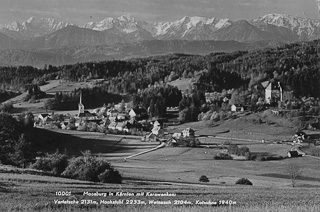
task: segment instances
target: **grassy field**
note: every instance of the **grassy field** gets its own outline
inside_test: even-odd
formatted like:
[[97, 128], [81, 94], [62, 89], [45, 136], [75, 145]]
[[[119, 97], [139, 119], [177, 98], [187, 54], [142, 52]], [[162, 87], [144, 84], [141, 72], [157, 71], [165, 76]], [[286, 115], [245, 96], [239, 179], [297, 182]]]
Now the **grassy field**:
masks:
[[[172, 185], [155, 185], [151, 183], [134, 183], [127, 181], [120, 185], [112, 184], [91, 183], [82, 181], [44, 176], [9, 173], [0, 173], [0, 210], [3, 211], [106, 211], [250, 211], [318, 211], [320, 201], [319, 194], [320, 188], [269, 188], [252, 186], [224, 186], [202, 187], [192, 187]], [[84, 195], [84, 192], [101, 194], [110, 192], [116, 195], [116, 192], [125, 192], [132, 193], [135, 195], [130, 197], [118, 196], [90, 196]], [[100, 200], [124, 200], [123, 204], [115, 205], [100, 204]], [[71, 205], [63, 204], [56, 204], [54, 200], [79, 200], [78, 204]], [[164, 194], [167, 192], [176, 196], [172, 197], [162, 197], [146, 196], [147, 191], [157, 194]], [[203, 201], [220, 202], [219, 206], [198, 205], [196, 201]], [[154, 205], [148, 202], [152, 200], [166, 201], [170, 200], [172, 204], [166, 205]], [[67, 196], [59, 196], [56, 192], [61, 191], [72, 192]], [[141, 192], [145, 192], [144, 196], [136, 196]], [[135, 200], [138, 204], [128, 204]], [[97, 200], [97, 204], [93, 203]]]
[[[252, 114], [234, 119], [212, 123], [202, 122], [187, 123], [182, 125], [168, 127], [169, 133], [180, 132], [188, 126], [196, 130], [196, 135], [211, 135], [211, 137], [199, 138], [204, 145], [198, 148], [182, 147], [166, 147], [126, 160], [124, 158], [157, 146], [159, 142], [141, 142], [139, 138], [108, 135], [99, 133], [62, 130], [34, 129], [36, 137], [36, 147], [46, 152], [55, 152], [56, 148], [62, 151], [67, 150], [70, 155], [79, 156], [81, 152], [88, 149], [101, 160], [108, 160], [124, 176], [124, 183], [120, 185], [95, 183], [31, 174], [14, 169], [7, 169], [0, 165], [0, 211], [122, 211], [244, 211], [320, 211], [320, 164], [318, 159], [309, 157], [289, 158], [278, 161], [213, 160], [214, 156], [223, 150], [221, 144], [227, 142], [249, 147], [251, 152], [267, 155], [284, 156], [293, 146], [286, 144], [275, 144], [271, 142], [291, 139], [295, 131], [295, 124], [279, 118], [274, 118], [260, 114]], [[83, 196], [85, 191], [90, 192], [132, 192], [175, 193], [176, 197], [151, 197], [145, 196], [123, 197], [115, 196], [101, 197]], [[99, 204], [101, 200], [130, 200], [143, 201], [147, 204], [134, 205], [128, 204], [115, 205], [93, 204], [89, 201], [97, 201]], [[291, 163], [297, 164], [301, 170], [301, 176], [297, 178], [296, 188], [292, 188], [291, 180], [287, 169]], [[196, 200], [203, 201], [231, 200], [235, 204], [216, 207], [210, 206], [196, 205]], [[91, 200], [80, 204], [73, 205], [57, 204], [53, 200], [69, 200]], [[236, 180], [245, 177], [252, 182], [254, 186], [245, 186], [235, 185]], [[170, 205], [157, 205], [149, 204], [149, 200], [172, 201]], [[72, 196], [56, 196], [57, 191], [70, 191]], [[210, 180], [206, 183], [199, 182], [199, 176], [206, 175]], [[188, 204], [176, 205], [172, 204], [176, 200], [182, 200]], [[258, 124], [254, 121], [258, 119], [263, 120]], [[262, 139], [269, 142], [262, 143]]]
[[192, 83], [192, 79], [190, 78], [186, 78], [188, 79], [178, 79], [168, 83], [170, 85], [178, 87], [178, 89], [182, 91], [183, 92], [184, 92], [188, 89], [190, 89], [190, 85], [194, 84]]
[[75, 89], [91, 87], [93, 86], [93, 81], [90, 81], [86, 82], [81, 82], [77, 83], [73, 82], [64, 82], [58, 85], [53, 88], [46, 90], [47, 93], [54, 94], [57, 92], [69, 92]]
[[[271, 161], [215, 160], [213, 158], [217, 153], [222, 151], [220, 146], [213, 145], [209, 148], [169, 147], [162, 148], [155, 151], [125, 160], [123, 158], [157, 146], [159, 142], [140, 142], [139, 137], [135, 139], [118, 136], [112, 136], [99, 133], [62, 130], [54, 130], [36, 129], [36, 133], [39, 141], [37, 147], [53, 153], [57, 147], [61, 151], [67, 150], [71, 155], [81, 155], [81, 151], [89, 149], [97, 156], [101, 159], [105, 159], [109, 161], [128, 179], [137, 179], [183, 183], [199, 183], [198, 179], [201, 175], [205, 175], [210, 179], [209, 185], [220, 185], [233, 186], [239, 178], [245, 177], [252, 181], [254, 186], [277, 187], [290, 187], [291, 183], [289, 175], [286, 170], [290, 163], [295, 163], [301, 167], [302, 171], [302, 176], [297, 183], [298, 187], [320, 187], [320, 165], [317, 159], [306, 157], [287, 159], [276, 161]], [[260, 142], [246, 141], [232, 141], [232, 143], [248, 146], [252, 152], [268, 155], [278, 155], [285, 156], [287, 152], [293, 146], [284, 144], [264, 144]], [[215, 138], [202, 138], [201, 142], [221, 144], [223, 140]]]

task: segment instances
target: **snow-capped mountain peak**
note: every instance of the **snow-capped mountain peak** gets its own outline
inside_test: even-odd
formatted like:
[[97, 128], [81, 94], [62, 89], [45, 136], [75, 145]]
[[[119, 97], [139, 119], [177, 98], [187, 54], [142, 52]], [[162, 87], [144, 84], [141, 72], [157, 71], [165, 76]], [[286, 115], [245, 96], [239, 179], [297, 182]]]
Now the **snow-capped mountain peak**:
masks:
[[21, 33], [21, 35], [29, 38], [42, 36], [49, 33], [56, 31], [62, 28], [72, 24], [65, 22], [59, 22], [51, 18], [41, 18], [31, 17], [25, 21], [21, 23], [15, 22], [1, 26], [0, 25], [0, 29], [5, 29]]
[[130, 22], [134, 22], [135, 21], [135, 17], [130, 15], [123, 15], [118, 18], [119, 21]]
[[297, 17], [289, 15], [273, 13], [273, 14], [264, 15], [264, 16], [258, 18], [251, 21], [252, 24], [257, 25], [274, 25], [274, 26], [286, 28], [292, 31], [302, 38], [314, 39], [319, 38], [320, 28], [320, 21], [314, 19]]

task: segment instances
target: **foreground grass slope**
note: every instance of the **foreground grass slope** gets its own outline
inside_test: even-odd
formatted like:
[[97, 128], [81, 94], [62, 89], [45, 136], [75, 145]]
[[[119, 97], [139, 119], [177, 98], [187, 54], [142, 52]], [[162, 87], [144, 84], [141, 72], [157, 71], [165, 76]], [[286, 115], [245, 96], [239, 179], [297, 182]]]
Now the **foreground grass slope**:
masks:
[[[320, 197], [319, 199], [320, 188], [267, 188], [244, 186], [217, 186], [209, 188], [205, 187], [190, 187], [171, 185], [162, 185], [156, 186], [150, 182], [143, 185], [134, 183], [128, 181], [121, 185], [111, 184], [92, 183], [83, 181], [35, 175], [31, 175], [11, 173], [4, 173], [0, 173], [0, 211], [7, 211], [107, 211], [210, 211], [303, 211], [319, 211]], [[186, 200], [195, 203], [196, 200], [205, 201], [231, 200], [237, 204], [217, 207], [197, 205], [187, 206], [189, 205], [174, 206], [173, 204], [167, 205], [148, 205], [149, 200], [180, 200]], [[101, 200], [123, 200], [128, 199], [146, 201], [147, 205], [105, 205], [101, 204], [95, 205], [90, 204], [76, 205], [64, 205], [55, 204], [54, 200], [68, 200], [96, 200], [98, 203]], [[149, 197], [145, 196], [139, 197], [90, 197], [82, 195], [85, 192], [132, 192], [175, 193], [176, 197]], [[71, 191], [71, 196], [65, 197], [56, 195], [56, 191]]]

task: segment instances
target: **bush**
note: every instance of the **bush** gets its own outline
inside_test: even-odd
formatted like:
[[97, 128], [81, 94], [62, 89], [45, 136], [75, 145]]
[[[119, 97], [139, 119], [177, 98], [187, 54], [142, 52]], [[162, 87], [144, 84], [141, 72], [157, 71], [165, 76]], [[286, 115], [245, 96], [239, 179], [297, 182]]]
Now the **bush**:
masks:
[[245, 146], [244, 147], [240, 147], [238, 150], [238, 155], [243, 156], [245, 156], [247, 152], [250, 152], [249, 148]]
[[228, 151], [229, 153], [234, 154], [240, 156], [245, 156], [249, 153], [248, 152], [250, 153], [250, 151], [248, 147], [244, 146], [239, 148], [237, 145], [233, 144], [231, 144], [230, 146], [229, 144]]
[[11, 112], [14, 108], [12, 102], [8, 102], [6, 103], [0, 104], [0, 111], [7, 112]]
[[252, 182], [245, 178], [243, 178], [239, 179], [236, 183], [236, 184], [249, 185], [253, 185]]
[[258, 161], [264, 161], [265, 159], [263, 155], [261, 154], [257, 154], [255, 160]]
[[120, 183], [118, 184], [122, 183], [122, 177], [118, 171], [113, 169], [114, 168], [109, 168], [111, 169], [106, 169], [105, 171], [98, 175], [98, 177], [100, 181], [100, 182], [107, 183]]
[[251, 159], [251, 155], [253, 155], [249, 152], [246, 152], [244, 156], [245, 156], [246, 160], [250, 160]]
[[267, 156], [263, 158], [265, 159], [265, 161], [279, 160], [281, 160], [285, 158], [282, 156]]
[[90, 151], [86, 151], [83, 156], [75, 158], [73, 158], [70, 162], [68, 166], [62, 174], [63, 176], [68, 177], [75, 179], [90, 181], [97, 182], [102, 181], [100, 182], [115, 183], [121, 183], [122, 179], [122, 178], [118, 171], [116, 171], [112, 168], [108, 162], [100, 160], [96, 160], [91, 154]]
[[229, 154], [223, 153], [219, 153], [213, 157], [215, 158], [213, 159], [218, 160], [232, 160], [233, 159]]
[[209, 182], [209, 179], [204, 175], [202, 175], [199, 179], [200, 182]]
[[57, 151], [53, 154], [48, 154], [44, 157], [37, 159], [35, 163], [31, 165], [31, 169], [32, 168], [40, 170], [52, 172], [55, 175], [59, 176], [65, 170], [68, 165], [68, 158], [67, 154], [60, 154], [57, 149]]
[[239, 147], [237, 145], [233, 144], [231, 144], [230, 146], [229, 144], [228, 151], [229, 153], [233, 154], [237, 154], [239, 150]]

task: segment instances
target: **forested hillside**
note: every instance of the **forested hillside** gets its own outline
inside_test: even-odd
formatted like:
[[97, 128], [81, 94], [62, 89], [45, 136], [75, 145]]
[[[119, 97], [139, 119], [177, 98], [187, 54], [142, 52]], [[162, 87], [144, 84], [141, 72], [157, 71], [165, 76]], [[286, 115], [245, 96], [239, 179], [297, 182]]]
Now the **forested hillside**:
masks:
[[72, 65], [66, 65], [57, 67], [49, 65], [42, 69], [38, 69], [33, 67], [4, 67], [0, 68], [1, 77], [0, 82], [3, 89], [16, 89], [26, 84], [43, 82], [44, 80], [55, 79], [63, 79], [71, 81], [83, 81], [87, 79], [102, 78], [106, 80], [105, 87], [105, 91], [116, 93], [134, 93], [156, 83], [168, 82], [180, 77], [185, 78], [193, 78], [200, 86], [204, 91], [220, 91], [224, 89], [243, 87], [245, 90], [261, 81], [276, 78], [292, 89], [296, 97], [309, 96], [319, 97], [319, 83], [320, 79], [319, 74], [320, 62], [319, 58], [320, 46], [320, 40], [317, 41], [289, 44], [280, 47], [254, 51], [239, 51], [231, 53], [213, 53], [205, 56], [178, 54], [151, 57], [142, 59], [136, 59], [121, 61], [115, 60], [111, 61], [83, 63], [79, 63]]

